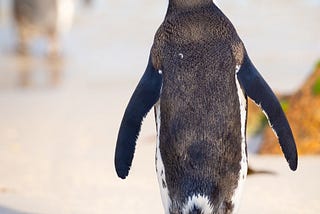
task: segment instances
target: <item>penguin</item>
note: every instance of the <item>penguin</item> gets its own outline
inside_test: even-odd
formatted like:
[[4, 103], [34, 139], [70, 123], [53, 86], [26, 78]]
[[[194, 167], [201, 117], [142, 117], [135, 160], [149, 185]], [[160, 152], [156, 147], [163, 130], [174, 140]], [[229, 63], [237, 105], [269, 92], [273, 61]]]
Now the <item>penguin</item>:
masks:
[[13, 11], [13, 15], [17, 28], [19, 40], [18, 49], [18, 53], [26, 54], [28, 50], [27, 46], [32, 37], [40, 35], [43, 36], [49, 40], [48, 47], [48, 52], [49, 56], [55, 56], [59, 54], [60, 50], [60, 45], [59, 36], [61, 35], [69, 29], [72, 23], [73, 16], [75, 3], [74, 0], [14, 0], [12, 9]]
[[128, 175], [134, 154], [136, 142], [140, 131], [143, 118], [154, 107], [157, 134], [156, 159], [156, 168], [165, 214], [188, 214], [195, 213], [208, 214], [237, 213], [241, 192], [247, 174], [248, 164], [246, 137], [247, 97], [251, 98], [264, 112], [279, 141], [282, 150], [291, 170], [296, 171], [298, 160], [297, 150], [290, 126], [276, 96], [256, 68], [250, 59], [244, 45], [231, 22], [211, 0], [169, 0], [167, 12], [163, 22], [160, 26], [155, 35], [148, 62], [147, 67], [132, 95], [127, 106], [119, 129], [115, 152], [115, 168], [118, 176], [124, 180]]

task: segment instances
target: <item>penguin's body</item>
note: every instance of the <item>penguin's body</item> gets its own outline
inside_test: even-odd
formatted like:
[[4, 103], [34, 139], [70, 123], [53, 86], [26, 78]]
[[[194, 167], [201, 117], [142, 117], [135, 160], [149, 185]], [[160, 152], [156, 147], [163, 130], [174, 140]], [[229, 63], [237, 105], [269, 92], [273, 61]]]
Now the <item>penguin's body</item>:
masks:
[[243, 182], [247, 173], [247, 157], [245, 136], [246, 126], [247, 95], [259, 104], [266, 113], [277, 134], [284, 153], [290, 165], [291, 169], [295, 170], [297, 165], [297, 155], [294, 140], [288, 123], [278, 101], [268, 86], [252, 64], [240, 39], [231, 23], [217, 7], [209, 0], [170, 0], [166, 17], [156, 34], [152, 48], [147, 69], [130, 100], [120, 127], [116, 149], [115, 164], [118, 175], [122, 178], [126, 177], [130, 168], [134, 151], [136, 138], [139, 133], [142, 119], [155, 104], [155, 111], [157, 131], [156, 167], [165, 213], [183, 214], [196, 213], [232, 213], [236, 211]]
[[[168, 17], [158, 31], [152, 51], [154, 58], [159, 60], [159, 69], [162, 69], [163, 86], [156, 112], [156, 117], [162, 118], [156, 122], [160, 126], [159, 135], [159, 151], [157, 160], [161, 158], [165, 167], [165, 175], [161, 176], [161, 171], [157, 170], [161, 186], [167, 186], [170, 196], [166, 203], [171, 203], [171, 211], [175, 213], [186, 208], [189, 199], [194, 197], [194, 203], [205, 198], [217, 204], [225, 203], [231, 205], [233, 195], [240, 179], [241, 159], [244, 165], [242, 174], [246, 175], [246, 167], [247, 161], [245, 148], [242, 144], [243, 135], [240, 128], [246, 124], [241, 124], [241, 111], [235, 76], [237, 67], [240, 63], [240, 56], [237, 63], [236, 52], [232, 47], [241, 47], [241, 41], [237, 39], [235, 31], [224, 16], [216, 12], [217, 8], [213, 6], [195, 8], [191, 11], [187, 11]], [[245, 100], [242, 106], [244, 115], [246, 102]], [[220, 26], [225, 29], [219, 29], [214, 26]], [[176, 200], [185, 203], [175, 203]], [[163, 37], [167, 38], [163, 44]], [[216, 211], [216, 207], [210, 207]], [[225, 30], [225, 34], [220, 33]]]

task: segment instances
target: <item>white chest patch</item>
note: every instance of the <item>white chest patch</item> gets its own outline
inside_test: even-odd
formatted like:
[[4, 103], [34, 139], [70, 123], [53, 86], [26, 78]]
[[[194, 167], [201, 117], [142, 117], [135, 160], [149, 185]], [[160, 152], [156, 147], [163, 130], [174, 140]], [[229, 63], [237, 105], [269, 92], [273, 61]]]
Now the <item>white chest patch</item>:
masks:
[[165, 176], [165, 171], [164, 166], [161, 155], [160, 148], [160, 134], [161, 118], [160, 103], [160, 99], [155, 106], [156, 110], [156, 116], [157, 132], [157, 136], [156, 155], [156, 165], [158, 181], [161, 193], [162, 202], [164, 207], [165, 211], [166, 214], [169, 214], [169, 209], [171, 205], [171, 200], [169, 196], [169, 192], [168, 190], [166, 181]]
[[237, 77], [237, 73], [240, 69], [240, 68], [239, 64], [236, 68], [235, 76], [237, 91], [239, 99], [240, 106], [241, 122], [241, 159], [240, 166], [241, 166], [239, 174], [239, 178], [237, 187], [234, 192], [232, 199], [232, 204], [233, 202], [234, 208], [233, 213], [236, 213], [239, 207], [240, 198], [245, 180], [246, 179], [248, 166], [246, 150], [246, 136], [245, 138], [246, 116], [247, 112], [246, 111], [246, 99], [240, 85]]
[[183, 209], [183, 214], [189, 214], [189, 212], [191, 212], [194, 207], [199, 208], [202, 212], [202, 214], [209, 214], [213, 213], [213, 208], [210, 204], [209, 199], [207, 196], [203, 196], [199, 194], [197, 195], [193, 195], [193, 196], [188, 198], [188, 200], [186, 204], [184, 204]]

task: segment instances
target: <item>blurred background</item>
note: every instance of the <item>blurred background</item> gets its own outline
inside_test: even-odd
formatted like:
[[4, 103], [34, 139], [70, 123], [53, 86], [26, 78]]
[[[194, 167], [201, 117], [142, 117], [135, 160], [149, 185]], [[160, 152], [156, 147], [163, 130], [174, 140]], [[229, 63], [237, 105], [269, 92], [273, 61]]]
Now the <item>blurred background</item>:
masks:
[[[153, 113], [149, 114], [144, 122], [130, 176], [124, 181], [117, 178], [113, 166], [113, 155], [119, 125], [127, 103], [146, 66], [154, 34], [164, 18], [168, 1], [152, 0], [0, 0], [0, 214], [45, 214], [152, 213], [159, 214], [163, 212], [154, 165], [155, 143], [155, 127]], [[320, 135], [320, 100], [320, 0], [220, 0], [216, 3], [232, 21], [245, 44], [251, 58], [263, 76], [281, 99], [293, 129], [301, 156], [298, 172], [290, 172], [285, 159], [279, 153], [279, 147], [266, 125], [264, 117], [250, 103], [249, 128], [249, 164], [256, 173], [248, 176], [239, 213], [320, 213], [320, 187], [318, 183], [320, 176]]]

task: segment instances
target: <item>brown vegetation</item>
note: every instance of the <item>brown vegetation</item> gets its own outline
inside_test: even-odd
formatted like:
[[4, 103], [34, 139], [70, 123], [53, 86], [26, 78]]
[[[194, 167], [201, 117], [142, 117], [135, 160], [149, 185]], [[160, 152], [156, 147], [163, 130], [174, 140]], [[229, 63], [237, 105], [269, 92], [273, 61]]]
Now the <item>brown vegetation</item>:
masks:
[[[289, 98], [285, 110], [288, 120], [290, 124], [296, 141], [298, 152], [300, 154], [320, 154], [320, 61], [314, 71], [309, 77], [301, 88], [293, 95]], [[282, 153], [276, 138], [270, 127], [266, 126], [265, 130], [263, 132], [263, 141], [259, 153], [264, 154], [277, 154]]]

